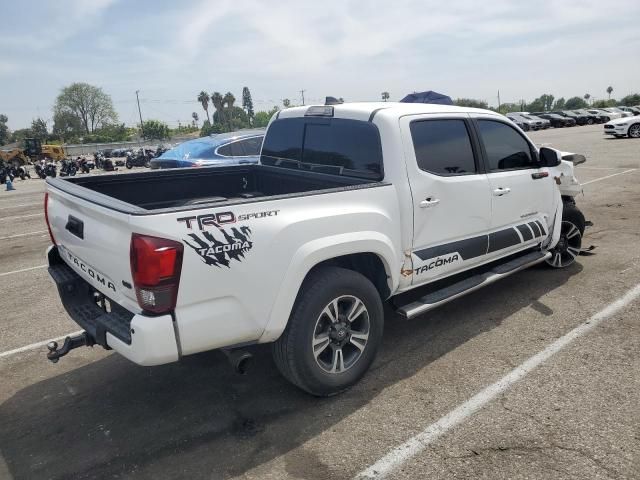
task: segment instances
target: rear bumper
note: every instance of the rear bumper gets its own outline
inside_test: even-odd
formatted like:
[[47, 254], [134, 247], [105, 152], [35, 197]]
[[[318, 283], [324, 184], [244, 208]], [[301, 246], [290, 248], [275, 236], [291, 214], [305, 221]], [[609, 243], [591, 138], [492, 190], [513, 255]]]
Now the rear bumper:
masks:
[[96, 303], [96, 291], [61, 259], [56, 246], [52, 246], [48, 251], [49, 266], [48, 270], [57, 287], [62, 303], [70, 317], [103, 347], [114, 350], [135, 363], [147, 366], [169, 363], [179, 360], [179, 355], [175, 331], [171, 315], [156, 316], [152, 317], [132, 313], [117, 304], [106, 299], [110, 306], [109, 312]]

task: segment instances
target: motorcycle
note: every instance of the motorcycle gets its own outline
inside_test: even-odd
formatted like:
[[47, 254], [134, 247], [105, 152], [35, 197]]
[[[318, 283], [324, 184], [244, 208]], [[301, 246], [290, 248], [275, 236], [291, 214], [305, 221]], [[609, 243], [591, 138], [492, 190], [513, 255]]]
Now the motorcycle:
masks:
[[73, 160], [65, 159], [61, 161], [60, 176], [75, 176], [77, 172], [78, 168]]
[[76, 162], [81, 173], [86, 173], [84, 174], [90, 173], [90, 166], [88, 161], [84, 158], [78, 157], [77, 161]]
[[114, 166], [114, 162], [109, 158], [105, 158], [101, 161], [103, 170], [108, 171], [113, 171], [117, 169]]
[[56, 168], [57, 168], [54, 162], [49, 162], [45, 164], [37, 163], [35, 166], [36, 174], [42, 179], [46, 179], [47, 176], [56, 177], [57, 173]]
[[153, 154], [149, 151], [144, 151], [146, 150], [142, 149], [134, 153], [132, 152], [127, 153], [125, 164], [126, 168], [129, 169], [133, 168], [135, 166], [140, 167], [145, 166], [143, 167], [149, 168], [151, 159], [153, 158]]
[[0, 184], [5, 184], [8, 178], [12, 183], [15, 177], [12, 173], [11, 167], [4, 164], [5, 163], [0, 161]]
[[26, 165], [22, 165], [18, 167], [16, 172], [18, 176], [19, 176], [21, 180], [25, 180], [27, 178], [31, 179], [31, 176], [28, 168]]

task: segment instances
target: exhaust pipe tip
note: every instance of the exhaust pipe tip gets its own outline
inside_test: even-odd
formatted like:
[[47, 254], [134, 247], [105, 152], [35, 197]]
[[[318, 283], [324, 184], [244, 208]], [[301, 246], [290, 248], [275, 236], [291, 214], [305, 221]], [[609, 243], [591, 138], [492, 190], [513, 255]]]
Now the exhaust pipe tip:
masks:
[[249, 368], [253, 356], [249, 351], [243, 350], [237, 349], [239, 350], [223, 350], [235, 372], [241, 375], [245, 375]]

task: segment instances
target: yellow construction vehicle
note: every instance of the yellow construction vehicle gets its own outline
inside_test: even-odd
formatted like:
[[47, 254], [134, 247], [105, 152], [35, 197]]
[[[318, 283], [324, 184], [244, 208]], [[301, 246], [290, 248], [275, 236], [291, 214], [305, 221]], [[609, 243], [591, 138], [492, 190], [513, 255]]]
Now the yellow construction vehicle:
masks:
[[60, 161], [66, 157], [64, 149], [61, 145], [51, 145], [47, 144], [43, 145], [39, 139], [29, 138], [24, 138], [24, 144], [25, 148], [16, 148], [0, 150], [0, 159], [8, 164], [12, 164], [17, 167], [46, 158], [56, 161]]

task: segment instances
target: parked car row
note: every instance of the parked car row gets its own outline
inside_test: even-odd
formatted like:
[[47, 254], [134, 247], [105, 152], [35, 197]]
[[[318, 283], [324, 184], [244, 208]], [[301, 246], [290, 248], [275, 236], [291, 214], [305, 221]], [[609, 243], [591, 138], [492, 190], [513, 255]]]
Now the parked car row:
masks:
[[609, 108], [594, 109], [560, 110], [544, 112], [514, 112], [508, 113], [505, 115], [525, 131], [542, 129], [551, 127], [558, 128], [569, 127], [579, 125], [589, 125], [601, 123], [606, 123], [613, 120], [640, 115], [640, 107], [607, 107]]

